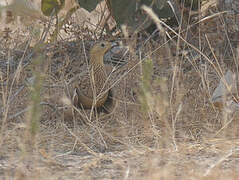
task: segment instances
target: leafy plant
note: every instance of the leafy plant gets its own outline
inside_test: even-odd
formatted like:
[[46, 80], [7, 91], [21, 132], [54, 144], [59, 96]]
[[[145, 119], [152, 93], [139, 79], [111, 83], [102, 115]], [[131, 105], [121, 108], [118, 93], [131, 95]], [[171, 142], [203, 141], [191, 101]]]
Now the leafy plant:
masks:
[[[140, 8], [143, 4], [152, 7], [152, 8], [159, 17], [160, 18], [166, 18], [171, 17], [174, 15], [170, 7], [166, 1], [167, 0], [114, 0], [107, 0], [106, 2], [109, 9], [116, 22], [119, 26], [123, 24], [126, 24], [134, 29], [136, 29], [139, 25], [143, 24], [144, 29], [150, 25], [150, 22], [147, 18], [146, 20], [147, 16], [144, 12], [142, 12]], [[92, 11], [100, 1], [90, 0], [78, 0], [79, 5], [89, 11]]]
[[50, 16], [53, 15], [58, 14], [59, 11], [64, 7], [65, 1], [66, 0], [41, 0], [41, 9], [42, 13], [46, 16]]
[[141, 78], [142, 82], [140, 90], [140, 94], [139, 99], [141, 103], [142, 107], [142, 110], [146, 112], [153, 106], [153, 100], [152, 89], [151, 82], [152, 84], [153, 67], [152, 59], [146, 59], [143, 64], [142, 67], [142, 76]]
[[82, 8], [83, 8], [90, 12], [95, 9], [98, 3], [102, 1], [100, 0], [78, 0], [78, 2]]

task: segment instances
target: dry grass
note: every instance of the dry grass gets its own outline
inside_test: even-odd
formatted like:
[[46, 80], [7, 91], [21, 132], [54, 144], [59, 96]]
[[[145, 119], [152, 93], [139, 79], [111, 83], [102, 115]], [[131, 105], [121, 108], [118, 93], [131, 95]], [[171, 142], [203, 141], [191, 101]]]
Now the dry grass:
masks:
[[[136, 36], [132, 35], [125, 43], [130, 47], [130, 54], [128, 58], [128, 64], [110, 75], [118, 105], [114, 112], [109, 115], [102, 114], [96, 115], [92, 111], [75, 110], [73, 116], [66, 113], [63, 101], [63, 86], [66, 80], [85, 69], [88, 51], [94, 40], [90, 31], [75, 28], [68, 38], [63, 38], [56, 42], [44, 45], [39, 48], [29, 46], [32, 39], [36, 39], [40, 35], [28, 29], [15, 30], [0, 39], [1, 96], [0, 107], [1, 112], [0, 131], [0, 179], [138, 179], [235, 179], [239, 178], [238, 145], [238, 112], [232, 113], [215, 108], [210, 100], [211, 96], [223, 73], [229, 69], [238, 74], [237, 41], [239, 37], [238, 31], [234, 27], [238, 26], [236, 15], [224, 14], [213, 6], [207, 8], [200, 18], [196, 13], [186, 26], [190, 31], [190, 36], [185, 40], [189, 33], [184, 29], [180, 29], [180, 36], [166, 27], [161, 28], [160, 36], [154, 37], [146, 32], [142, 32], [142, 39], [138, 39], [135, 45]], [[136, 47], [140, 44], [144, 44], [141, 48], [142, 57], [136, 52]], [[175, 37], [171, 39], [165, 35]]]

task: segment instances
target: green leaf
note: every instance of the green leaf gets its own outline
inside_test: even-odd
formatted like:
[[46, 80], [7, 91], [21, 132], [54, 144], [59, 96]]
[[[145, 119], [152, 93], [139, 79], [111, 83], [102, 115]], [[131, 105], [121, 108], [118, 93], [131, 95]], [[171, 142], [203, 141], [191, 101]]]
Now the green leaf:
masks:
[[127, 23], [128, 24], [134, 23], [134, 18], [136, 10], [136, 0], [129, 0], [131, 1], [125, 0], [108, 0], [110, 1], [112, 14], [115, 20], [119, 25]]
[[112, 14], [115, 20], [118, 25], [126, 24], [131, 27], [132, 27], [133, 30], [138, 30], [147, 28], [151, 23], [151, 21], [147, 19], [146, 20], [147, 14], [143, 13], [142, 12], [140, 8], [142, 5], [146, 5], [150, 7], [152, 7], [153, 11], [157, 14], [159, 18], [167, 18], [172, 17], [174, 16], [173, 12], [168, 4], [166, 0], [108, 0], [107, 3]]
[[147, 6], [150, 6], [151, 7], [154, 2], [154, 0], [141, 0], [140, 2], [141, 6], [143, 4]]
[[80, 6], [81, 7], [85, 9], [90, 12], [95, 9], [98, 3], [102, 1], [100, 0], [78, 0], [78, 2]]
[[66, 0], [41, 0], [41, 9], [42, 13], [46, 16], [50, 16], [54, 14], [58, 14], [59, 11], [64, 7], [65, 1]]
[[166, 1], [167, 0], [155, 0], [154, 4], [153, 5], [153, 11], [157, 14], [159, 18], [169, 18], [174, 16], [174, 14], [170, 6]]

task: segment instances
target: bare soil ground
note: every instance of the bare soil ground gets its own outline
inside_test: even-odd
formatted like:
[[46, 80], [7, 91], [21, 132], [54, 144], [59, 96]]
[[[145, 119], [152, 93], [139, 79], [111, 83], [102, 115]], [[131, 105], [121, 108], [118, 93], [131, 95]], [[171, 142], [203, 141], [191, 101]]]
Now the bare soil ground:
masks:
[[[96, 115], [89, 110], [85, 111], [81, 110], [75, 112], [73, 116], [69, 115], [65, 110], [62, 99], [64, 95], [63, 88], [64, 82], [75, 74], [85, 70], [88, 51], [95, 39], [90, 31], [74, 26], [68, 37], [64, 34], [57, 42], [47, 44], [37, 50], [37, 55], [33, 55], [34, 49], [30, 45], [32, 40], [37, 36], [38, 31], [34, 31], [35, 24], [24, 29], [17, 28], [11, 32], [4, 32], [0, 40], [0, 66], [1, 90], [0, 113], [1, 117], [0, 126], [0, 179], [147, 179], [239, 179], [239, 166], [238, 113], [216, 108], [211, 101], [211, 96], [221, 77], [227, 70], [231, 70], [238, 76], [238, 48], [239, 30], [238, 15], [223, 12], [213, 5], [204, 10], [200, 22], [198, 13], [191, 18], [188, 31], [183, 31], [181, 35], [187, 42], [174, 38], [164, 38], [163, 34], [154, 37], [146, 32], [141, 32], [142, 38], [137, 38], [137, 46], [141, 45], [141, 57], [136, 48], [131, 51], [126, 59], [129, 63], [109, 75], [114, 91], [114, 96], [118, 103], [116, 108], [109, 116], [103, 113]], [[131, 46], [136, 37], [132, 36], [133, 40], [126, 40], [125, 44]], [[31, 124], [38, 116], [40, 121], [36, 124]], [[170, 36], [175, 36], [171, 31], [165, 28]], [[107, 67], [110, 73], [113, 67]], [[37, 107], [35, 112], [31, 107]], [[33, 77], [40, 79], [34, 81]]]

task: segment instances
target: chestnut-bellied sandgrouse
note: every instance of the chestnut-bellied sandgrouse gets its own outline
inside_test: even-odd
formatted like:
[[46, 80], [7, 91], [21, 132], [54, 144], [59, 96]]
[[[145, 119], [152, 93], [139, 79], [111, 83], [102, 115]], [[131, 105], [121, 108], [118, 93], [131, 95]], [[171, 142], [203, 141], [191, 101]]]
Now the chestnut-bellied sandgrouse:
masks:
[[113, 92], [110, 88], [109, 77], [108, 79], [103, 61], [104, 55], [109, 49], [113, 47], [113, 43], [105, 41], [100, 41], [102, 42], [97, 43], [91, 48], [89, 56], [89, 61], [88, 68], [82, 73], [78, 74], [69, 81], [67, 89], [71, 97], [73, 105], [80, 108], [86, 109], [90, 109], [93, 107], [108, 113], [111, 112], [112, 107], [110, 107], [115, 105], [115, 103], [113, 100]]

